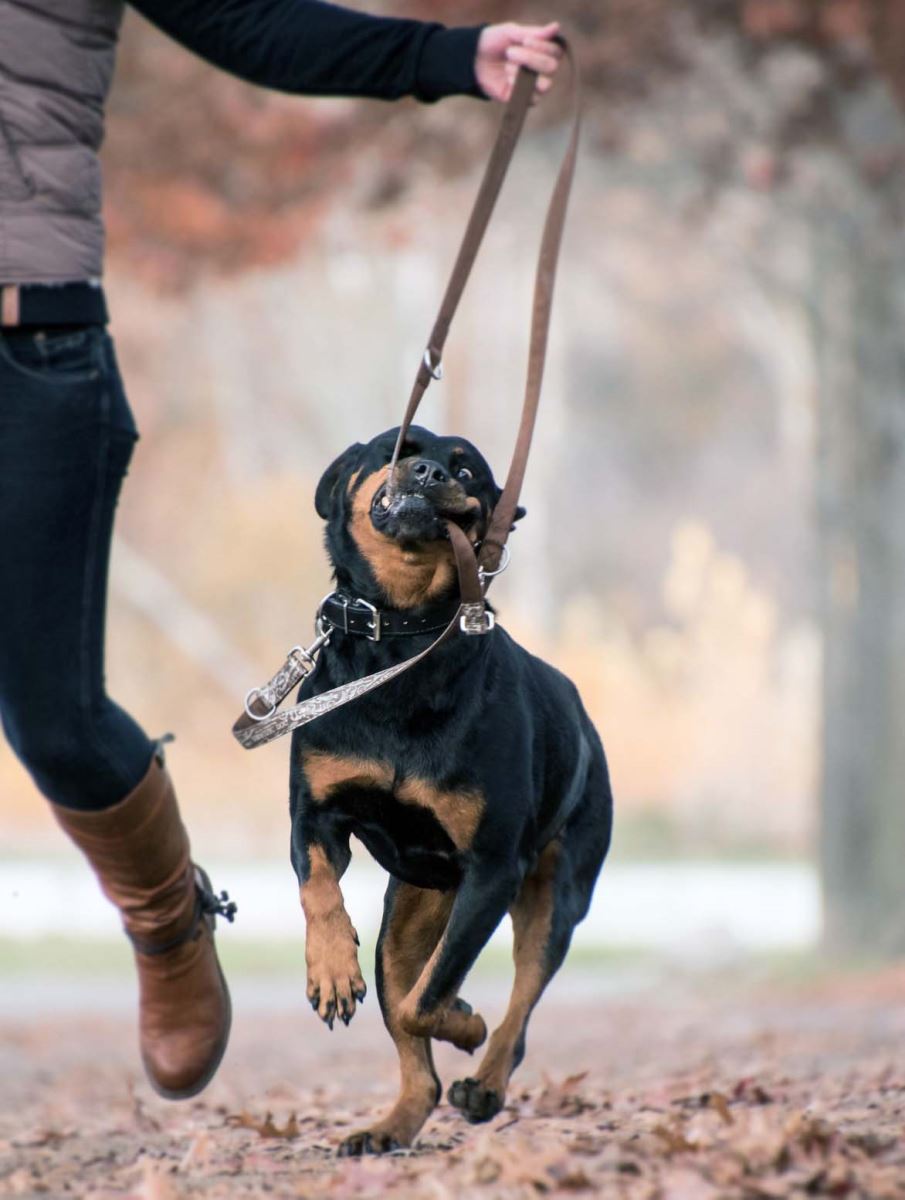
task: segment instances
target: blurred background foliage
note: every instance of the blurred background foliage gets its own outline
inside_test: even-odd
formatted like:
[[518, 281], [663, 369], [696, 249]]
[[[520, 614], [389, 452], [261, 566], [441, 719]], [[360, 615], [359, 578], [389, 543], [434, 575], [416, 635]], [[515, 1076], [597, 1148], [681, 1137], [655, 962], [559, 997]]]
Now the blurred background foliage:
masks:
[[[561, 273], [543, 413], [511, 570], [493, 589], [504, 622], [520, 639], [575, 677], [608, 747], [619, 809], [616, 852], [624, 857], [820, 857], [829, 896], [829, 936], [856, 944], [866, 931], [888, 948], [905, 939], [905, 805], [901, 804], [905, 584], [902, 327], [905, 148], [905, 9], [894, 0], [557, 0], [553, 4], [401, 2], [368, 8], [453, 23], [558, 17], [574, 39], [587, 85], [586, 131]], [[290, 645], [306, 639], [329, 578], [311, 498], [321, 469], [347, 444], [397, 423], [499, 115], [495, 107], [457, 98], [432, 106], [286, 97], [253, 89], [198, 62], [131, 14], [125, 25], [105, 148], [112, 323], [142, 438], [121, 506], [112, 580], [109, 688], [152, 731], [179, 735], [171, 756], [196, 844], [219, 854], [282, 857], [287, 841], [285, 744], [245, 756], [228, 735], [246, 689], [270, 674]], [[563, 139], [564, 88], [537, 108], [449, 345], [447, 378], [430, 392], [423, 423], [472, 438], [503, 474], [520, 401], [534, 260], [544, 204]], [[58, 846], [47, 815], [6, 748], [0, 751], [0, 786], [14, 847], [39, 854]]]

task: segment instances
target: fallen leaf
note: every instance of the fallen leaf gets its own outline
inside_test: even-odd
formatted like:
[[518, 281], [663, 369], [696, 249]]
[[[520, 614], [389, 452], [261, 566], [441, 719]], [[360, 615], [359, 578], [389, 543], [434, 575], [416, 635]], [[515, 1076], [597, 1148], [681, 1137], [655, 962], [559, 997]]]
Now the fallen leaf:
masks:
[[677, 1153], [692, 1152], [697, 1151], [697, 1146], [688, 1140], [679, 1125], [668, 1126], [661, 1123], [653, 1127], [653, 1132], [665, 1145], [669, 1154]]
[[580, 1094], [579, 1088], [588, 1075], [587, 1071], [569, 1076], [558, 1082], [546, 1077], [542, 1090], [533, 1099], [533, 1111], [540, 1116], [578, 1116], [583, 1112], [595, 1107], [594, 1103], [589, 1101]]
[[298, 1138], [300, 1130], [296, 1113], [291, 1114], [283, 1128], [278, 1127], [273, 1120], [272, 1114], [269, 1110], [262, 1121], [247, 1112], [243, 1112], [227, 1116], [226, 1124], [232, 1127], [249, 1129], [258, 1133], [260, 1137], [277, 1139], [292, 1140]]
[[773, 1102], [773, 1097], [757, 1082], [747, 1077], [738, 1081], [733, 1090], [733, 1099], [750, 1104], [765, 1105]]
[[733, 1125], [734, 1119], [729, 1108], [729, 1102], [726, 1096], [719, 1092], [714, 1091], [705, 1094], [702, 1099], [706, 1106], [714, 1110], [727, 1125]]
[[12, 1139], [11, 1146], [17, 1148], [40, 1147], [56, 1147], [67, 1138], [72, 1136], [72, 1131], [64, 1132], [51, 1128], [43, 1129], [39, 1128], [24, 1133]]

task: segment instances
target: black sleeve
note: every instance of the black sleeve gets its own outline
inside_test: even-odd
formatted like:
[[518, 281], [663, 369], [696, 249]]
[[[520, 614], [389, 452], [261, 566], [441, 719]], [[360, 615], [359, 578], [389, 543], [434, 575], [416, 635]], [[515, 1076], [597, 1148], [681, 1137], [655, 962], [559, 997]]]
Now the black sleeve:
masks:
[[480, 27], [445, 28], [435, 23], [376, 17], [317, 0], [130, 0], [134, 8], [179, 43], [222, 69], [258, 85], [294, 93], [353, 96], [393, 99], [409, 94], [428, 102], [453, 94], [483, 95], [473, 72]]

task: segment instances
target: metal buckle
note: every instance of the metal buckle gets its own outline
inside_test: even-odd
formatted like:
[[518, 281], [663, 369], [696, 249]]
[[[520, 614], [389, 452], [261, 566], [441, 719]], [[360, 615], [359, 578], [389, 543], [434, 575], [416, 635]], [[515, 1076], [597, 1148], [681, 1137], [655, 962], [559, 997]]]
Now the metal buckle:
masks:
[[360, 605], [368, 609], [372, 615], [372, 620], [367, 626], [372, 632], [365, 635], [369, 640], [377, 642], [381, 639], [381, 615], [377, 607], [358, 596], [354, 601], [355, 605]]
[[459, 623], [460, 629], [465, 635], [485, 635], [495, 628], [495, 614], [487, 609], [483, 601], [463, 604]]
[[427, 347], [424, 353], [423, 360], [423, 364], [433, 379], [439, 382], [443, 377], [443, 371], [442, 360], [438, 357], [435, 363], [433, 360], [433, 352], [431, 347]]

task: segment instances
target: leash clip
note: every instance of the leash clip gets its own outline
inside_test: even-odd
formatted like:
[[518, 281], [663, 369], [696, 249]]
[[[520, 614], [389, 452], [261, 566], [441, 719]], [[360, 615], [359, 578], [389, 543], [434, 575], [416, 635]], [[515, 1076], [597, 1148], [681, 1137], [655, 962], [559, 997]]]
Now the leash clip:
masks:
[[485, 635], [495, 628], [495, 614], [487, 609], [483, 601], [463, 603], [459, 624], [460, 630], [467, 635]]
[[[309, 676], [316, 666], [316, 656], [325, 644], [330, 640], [331, 631], [323, 626], [319, 610], [316, 622], [317, 637], [307, 649], [298, 644], [290, 650], [284, 663], [277, 674], [263, 687], [250, 689], [245, 698], [244, 709], [248, 717], [255, 722], [263, 722], [269, 720], [276, 712], [277, 708], [289, 691], [301, 680]], [[267, 712], [262, 713], [253, 711], [251, 705], [256, 701], [264, 701], [268, 706]]]

